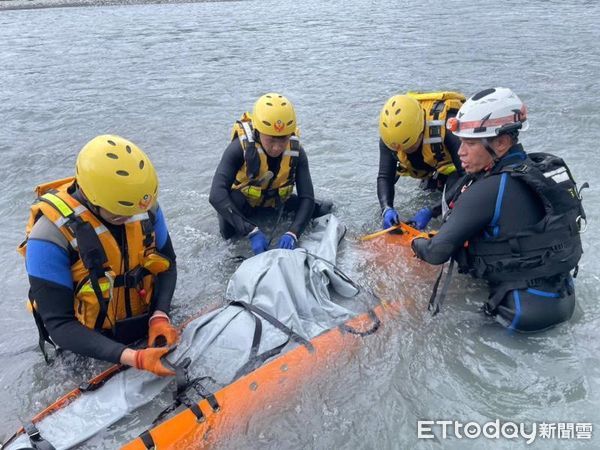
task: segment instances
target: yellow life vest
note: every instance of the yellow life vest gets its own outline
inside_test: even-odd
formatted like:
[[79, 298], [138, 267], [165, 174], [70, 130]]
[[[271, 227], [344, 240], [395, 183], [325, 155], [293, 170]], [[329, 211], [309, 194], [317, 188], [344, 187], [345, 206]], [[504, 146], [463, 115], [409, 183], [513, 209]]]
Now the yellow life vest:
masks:
[[465, 96], [456, 92], [443, 92], [421, 93], [410, 92], [406, 94], [417, 100], [425, 112], [425, 126], [422, 146], [420, 150], [423, 156], [423, 161], [431, 169], [417, 169], [411, 164], [407, 154], [401, 151], [396, 152], [399, 163], [397, 172], [398, 176], [409, 176], [413, 178], [426, 178], [436, 171], [446, 176], [456, 171], [450, 153], [444, 144], [446, 133], [446, 122], [447, 114], [450, 109], [458, 110], [466, 100]]
[[300, 147], [298, 136], [298, 129], [291, 137], [289, 143], [282, 155], [278, 172], [271, 177], [265, 176], [269, 170], [266, 153], [259, 142], [255, 141], [251, 115], [246, 112], [239, 121], [237, 121], [232, 130], [231, 139], [239, 138], [244, 154], [244, 163], [237, 173], [231, 189], [237, 189], [246, 197], [249, 204], [253, 207], [275, 207], [287, 201], [293, 192], [295, 183], [295, 175]]
[[[26, 229], [26, 239], [18, 248], [19, 253], [25, 256], [28, 236], [34, 224], [42, 215], [56, 225], [73, 250], [77, 252], [79, 257], [70, 267], [74, 284], [74, 309], [77, 320], [90, 329], [107, 330], [114, 328], [116, 322], [126, 318], [139, 316], [148, 312], [154, 284], [154, 276], [168, 269], [171, 261], [156, 252], [154, 228], [148, 213], [133, 216], [124, 224], [126, 244], [125, 253], [106, 227], [90, 210], [69, 194], [69, 188], [73, 186], [74, 178], [65, 178], [36, 187], [37, 200], [31, 207], [29, 220]], [[34, 299], [30, 299], [34, 314], [36, 314]]]

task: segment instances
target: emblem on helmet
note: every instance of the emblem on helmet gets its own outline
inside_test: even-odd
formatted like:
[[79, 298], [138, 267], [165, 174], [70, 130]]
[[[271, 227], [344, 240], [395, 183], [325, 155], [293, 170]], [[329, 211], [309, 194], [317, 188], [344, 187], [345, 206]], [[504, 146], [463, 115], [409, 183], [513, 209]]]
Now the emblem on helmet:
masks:
[[281, 120], [277, 120], [273, 126], [277, 132], [281, 132], [284, 128], [284, 124]]
[[151, 206], [153, 198], [153, 196], [149, 194], [147, 194], [139, 201], [138, 205], [140, 209], [147, 210]]

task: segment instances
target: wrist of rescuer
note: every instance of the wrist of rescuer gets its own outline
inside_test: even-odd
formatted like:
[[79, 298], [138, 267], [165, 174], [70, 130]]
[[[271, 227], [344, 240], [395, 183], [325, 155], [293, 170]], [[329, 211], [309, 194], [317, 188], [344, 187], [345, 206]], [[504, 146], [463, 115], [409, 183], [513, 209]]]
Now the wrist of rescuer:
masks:
[[169, 376], [176, 375], [174, 371], [166, 367], [160, 359], [165, 356], [170, 352], [169, 348], [164, 347], [162, 348], [148, 348], [135, 351], [134, 366], [138, 369], [147, 371], [159, 376]]

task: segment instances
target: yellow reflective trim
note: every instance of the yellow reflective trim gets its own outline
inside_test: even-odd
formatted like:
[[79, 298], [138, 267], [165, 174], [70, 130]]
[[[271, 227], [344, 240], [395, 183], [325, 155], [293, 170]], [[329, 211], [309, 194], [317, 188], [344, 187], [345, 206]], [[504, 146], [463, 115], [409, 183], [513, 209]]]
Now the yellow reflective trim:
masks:
[[285, 199], [290, 196], [293, 191], [293, 186], [290, 185], [285, 187], [279, 188], [278, 192], [280, 197], [284, 199]]
[[[94, 293], [93, 287], [91, 286], [91, 282], [87, 281], [79, 291], [79, 293]], [[102, 291], [103, 292], [109, 291], [111, 287], [111, 283], [108, 281], [104, 282], [100, 282], [99, 284]]]
[[248, 196], [253, 198], [258, 199], [262, 196], [262, 189], [253, 186], [249, 186], [247, 190], [247, 192]]
[[50, 193], [46, 193], [41, 197], [49, 202], [65, 217], [67, 217], [74, 213], [73, 209], [69, 205], [56, 195]]
[[444, 166], [437, 169], [438, 172], [442, 174], [447, 176], [457, 171], [456, 167], [452, 164], [446, 166], [445, 166]]

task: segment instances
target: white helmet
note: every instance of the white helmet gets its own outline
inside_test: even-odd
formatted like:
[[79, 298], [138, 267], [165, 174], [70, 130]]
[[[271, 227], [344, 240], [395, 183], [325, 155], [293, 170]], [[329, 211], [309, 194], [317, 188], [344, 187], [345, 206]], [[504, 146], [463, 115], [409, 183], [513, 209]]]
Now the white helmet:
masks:
[[484, 90], [474, 95], [463, 104], [456, 117], [448, 120], [446, 126], [455, 136], [467, 138], [484, 138], [497, 136], [512, 131], [525, 131], [530, 127], [527, 118], [527, 109], [525, 105], [513, 91], [507, 88], [498, 87]]

